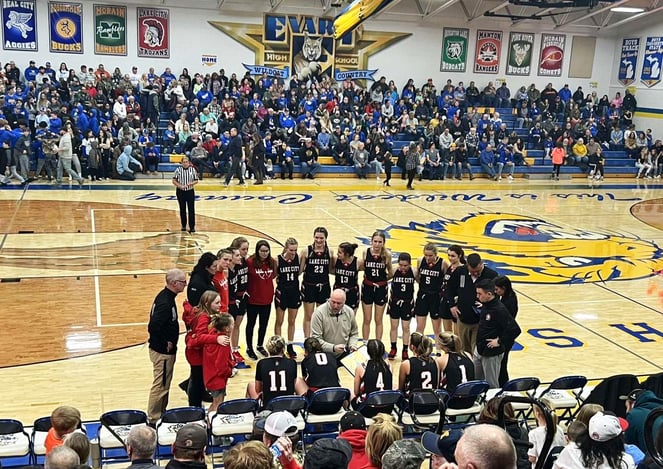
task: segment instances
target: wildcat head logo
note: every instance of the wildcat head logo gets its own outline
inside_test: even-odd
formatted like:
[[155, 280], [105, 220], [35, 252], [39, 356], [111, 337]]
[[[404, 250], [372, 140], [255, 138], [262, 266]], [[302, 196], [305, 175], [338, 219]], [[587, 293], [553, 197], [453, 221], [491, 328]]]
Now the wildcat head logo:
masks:
[[469, 215], [461, 220], [442, 219], [423, 224], [412, 222], [407, 226], [391, 226], [386, 229], [388, 246], [394, 252], [406, 251], [418, 256], [426, 243], [433, 242], [443, 250], [453, 244], [462, 245], [466, 253], [477, 252], [501, 274], [510, 276], [512, 280], [521, 282], [558, 284], [563, 283], [599, 282], [609, 280], [628, 280], [646, 277], [663, 268], [663, 250], [657, 245], [634, 236], [606, 231], [602, 232], [581, 230], [559, 226], [541, 219], [511, 214], [478, 213]]

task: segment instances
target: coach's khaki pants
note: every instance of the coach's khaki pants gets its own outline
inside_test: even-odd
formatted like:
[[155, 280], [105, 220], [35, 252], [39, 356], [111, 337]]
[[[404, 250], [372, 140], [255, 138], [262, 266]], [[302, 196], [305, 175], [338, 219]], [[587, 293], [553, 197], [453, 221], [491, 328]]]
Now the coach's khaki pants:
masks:
[[457, 323], [458, 325], [458, 331], [460, 340], [463, 351], [471, 355], [473, 354], [474, 348], [476, 344], [477, 333], [478, 329], [478, 324], [466, 324], [459, 320]]
[[148, 405], [148, 418], [150, 422], [155, 422], [160, 419], [167, 407], [169, 395], [169, 390], [173, 374], [176, 355], [161, 354], [149, 348], [150, 359], [153, 365], [153, 374], [154, 378], [152, 386], [150, 390]]

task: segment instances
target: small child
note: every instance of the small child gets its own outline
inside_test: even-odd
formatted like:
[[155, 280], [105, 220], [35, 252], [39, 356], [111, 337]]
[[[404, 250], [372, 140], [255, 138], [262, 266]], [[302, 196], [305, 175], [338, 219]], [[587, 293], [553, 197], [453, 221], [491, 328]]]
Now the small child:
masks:
[[90, 457], [90, 442], [86, 434], [79, 432], [75, 432], [67, 435], [64, 440], [64, 445], [74, 450], [78, 454], [80, 459], [81, 465], [88, 465]]
[[544, 146], [545, 154], [544, 158], [549, 158], [551, 157], [551, 153], [554, 147], [554, 145], [552, 137], [547, 137], [544, 143]]
[[46, 454], [49, 454], [55, 447], [63, 445], [66, 435], [72, 433], [80, 426], [81, 420], [81, 416], [79, 410], [70, 406], [60, 406], [53, 411], [51, 415], [51, 423], [52, 427], [49, 430], [44, 443]]
[[[224, 400], [226, 393], [227, 380], [232, 376], [233, 369], [235, 365], [232, 355], [232, 350], [230, 345], [221, 345], [215, 343], [213, 344], [205, 344], [203, 352], [203, 376], [206, 389], [209, 391], [213, 398], [213, 402], [210, 406], [209, 411], [215, 411]], [[234, 323], [233, 317], [228, 314], [212, 315], [209, 327], [210, 334], [215, 332], [221, 335], [230, 336]]]
[[[528, 435], [529, 442], [533, 445], [528, 451], [528, 458], [532, 465], [532, 469], [536, 467], [537, 460], [541, 457], [547, 457], [547, 455], [541, 455], [541, 451], [546, 437], [546, 423], [545, 416], [541, 409], [537, 406], [533, 406], [535, 419], [537, 423], [537, 427], [530, 431]], [[565, 437], [564, 432], [558, 424], [558, 417], [551, 402], [548, 399], [542, 398], [541, 403], [546, 406], [552, 417], [553, 423], [556, 430], [552, 440], [551, 450], [556, 447], [565, 445]]]
[[175, 146], [177, 142], [177, 135], [174, 130], [173, 125], [169, 123], [167, 128], [164, 133], [163, 138], [164, 149], [164, 153], [167, 154], [173, 153]]

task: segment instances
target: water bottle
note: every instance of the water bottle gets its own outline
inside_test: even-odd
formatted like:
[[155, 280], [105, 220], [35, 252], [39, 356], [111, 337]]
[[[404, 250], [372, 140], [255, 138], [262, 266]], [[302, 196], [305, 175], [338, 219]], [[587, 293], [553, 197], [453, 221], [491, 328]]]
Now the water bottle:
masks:
[[278, 459], [282, 454], [282, 452], [278, 445], [275, 443], [271, 445], [269, 449], [275, 459]]

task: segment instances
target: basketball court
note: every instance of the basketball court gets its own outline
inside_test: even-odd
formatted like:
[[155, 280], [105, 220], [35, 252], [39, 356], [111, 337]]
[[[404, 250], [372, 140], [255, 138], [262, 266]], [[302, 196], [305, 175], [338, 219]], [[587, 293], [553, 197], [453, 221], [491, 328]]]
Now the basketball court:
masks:
[[[563, 183], [515, 181], [418, 182], [415, 191], [405, 191], [401, 179], [393, 180], [391, 189], [374, 180], [270, 181], [261, 187], [223, 187], [216, 178], [197, 185], [197, 234], [181, 233], [173, 187], [168, 180], [140, 180], [133, 184], [109, 182], [61, 189], [39, 184], [1, 191], [0, 292], [5, 307], [0, 332], [0, 382], [4, 391], [0, 415], [29, 423], [63, 403], [79, 407], [85, 420], [96, 420], [103, 411], [121, 408], [145, 409], [152, 376], [147, 347], [147, 323], [152, 300], [164, 283], [163, 272], [174, 265], [189, 272], [201, 253], [226, 247], [235, 236], [246, 236], [254, 249], [256, 240], [268, 239], [276, 256], [286, 238], [294, 236], [302, 247], [312, 242], [313, 228], [322, 225], [329, 229], [331, 249], [344, 241], [357, 242], [364, 251], [374, 230], [387, 231], [387, 246], [395, 252], [408, 251], [418, 259], [426, 242], [436, 242], [444, 257], [447, 245], [460, 244], [467, 253], [478, 251], [490, 266], [513, 279], [520, 303], [518, 320], [523, 332], [510, 359], [510, 376], [537, 376], [544, 382], [569, 373], [599, 378], [619, 373], [649, 374], [663, 371], [663, 274], [663, 185], [629, 181], [591, 185], [579, 180]], [[186, 405], [186, 396], [175, 385], [189, 374], [181, 340], [170, 406]], [[229, 384], [229, 398], [242, 397], [254, 370], [242, 370]], [[342, 383], [351, 387], [351, 376], [342, 370]], [[295, 341], [303, 342], [300, 317]], [[383, 340], [388, 343], [388, 325]]]

